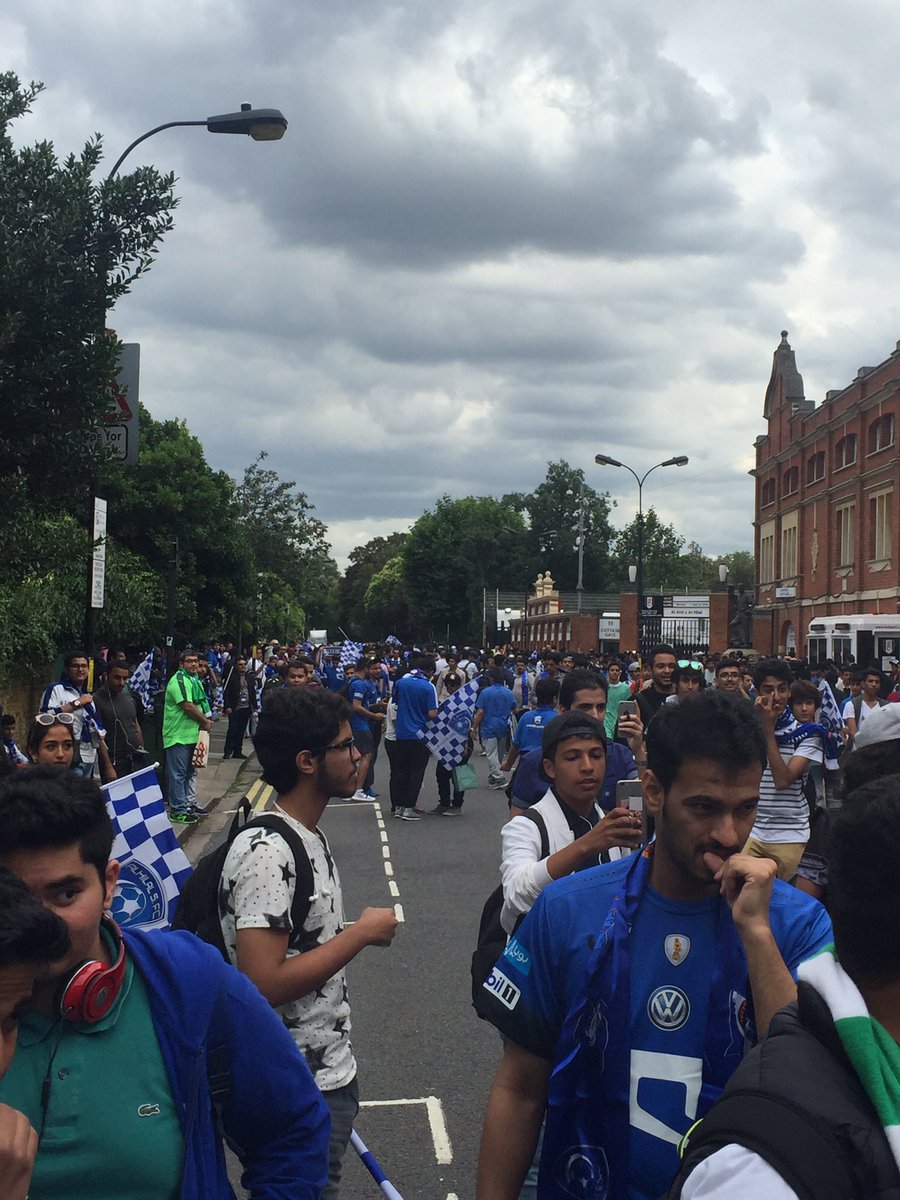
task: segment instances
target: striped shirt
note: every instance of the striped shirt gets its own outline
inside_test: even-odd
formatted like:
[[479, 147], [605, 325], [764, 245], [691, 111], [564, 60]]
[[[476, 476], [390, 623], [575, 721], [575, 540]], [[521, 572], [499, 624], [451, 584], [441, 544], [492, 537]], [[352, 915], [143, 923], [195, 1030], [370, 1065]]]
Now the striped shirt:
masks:
[[[768, 764], [762, 776], [756, 822], [750, 835], [762, 842], [777, 843], [806, 843], [810, 837], [809, 804], [803, 792], [804, 773], [785, 789], [776, 789]], [[798, 755], [811, 763], [820, 764], [824, 761], [821, 735], [814, 735], [805, 738], [796, 745], [790, 744], [780, 746], [781, 757], [786, 764]], [[779, 734], [788, 734], [797, 727], [798, 722], [793, 719]]]

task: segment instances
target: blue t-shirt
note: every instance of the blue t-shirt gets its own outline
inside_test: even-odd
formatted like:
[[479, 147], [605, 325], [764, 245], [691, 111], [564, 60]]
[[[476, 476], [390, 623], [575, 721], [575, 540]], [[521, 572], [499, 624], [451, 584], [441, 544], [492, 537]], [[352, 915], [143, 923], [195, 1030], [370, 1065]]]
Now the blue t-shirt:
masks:
[[520, 751], [524, 752], [535, 749], [540, 749], [544, 728], [557, 715], [557, 710], [552, 706], [541, 706], [524, 714], [520, 719], [517, 725], [513, 741]]
[[512, 691], [503, 684], [495, 683], [483, 689], [476, 702], [476, 709], [484, 710], [480, 731], [483, 738], [499, 738], [507, 735], [509, 727], [509, 714], [517, 706]]
[[[638, 775], [635, 759], [629, 748], [621, 744], [610, 742], [606, 748], [606, 772], [596, 801], [606, 812], [616, 807], [616, 784], [621, 780], [636, 779]], [[526, 808], [543, 798], [549, 785], [539, 774], [542, 759], [540, 749], [525, 752], [520, 759], [513, 783], [512, 802], [516, 807]]]
[[428, 712], [438, 708], [436, 690], [428, 679], [408, 673], [395, 682], [393, 693], [393, 698], [397, 705], [397, 717], [395, 725], [396, 739], [401, 740], [417, 740], [417, 731], [423, 728], [429, 719]]
[[364, 708], [371, 710], [379, 698], [376, 686], [368, 679], [356, 677], [348, 686], [347, 693], [351, 708], [350, 724], [351, 730], [364, 731], [370, 731], [370, 718], [352, 707], [354, 700], [359, 700]]
[[[631, 1007], [628, 1035], [631, 1049], [630, 1095], [622, 1097], [630, 1130], [630, 1196], [635, 1200], [654, 1200], [667, 1192], [678, 1166], [677, 1144], [696, 1119], [701, 1080], [709, 994], [716, 952], [719, 897], [692, 903], [667, 899], [648, 886], [640, 902], [632, 929], [629, 959]], [[579, 993], [596, 935], [634, 860], [630, 857], [561, 879], [545, 888], [495, 967], [493, 995], [504, 994], [491, 1019], [503, 1034], [536, 1055], [555, 1062], [557, 1042], [566, 1014]], [[830, 921], [823, 907], [810, 897], [776, 879], [770, 909], [771, 929], [786, 965], [796, 979], [797, 966], [833, 940]], [[748, 1043], [746, 980], [740, 980], [732, 992], [733, 1035], [739, 1045]]]

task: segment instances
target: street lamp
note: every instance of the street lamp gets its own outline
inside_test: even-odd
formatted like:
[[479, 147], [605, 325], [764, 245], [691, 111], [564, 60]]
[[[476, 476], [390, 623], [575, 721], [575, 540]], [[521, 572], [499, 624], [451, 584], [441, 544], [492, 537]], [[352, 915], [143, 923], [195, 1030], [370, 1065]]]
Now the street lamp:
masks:
[[595, 457], [595, 463], [600, 466], [608, 466], [625, 469], [631, 473], [638, 486], [638, 535], [637, 558], [638, 632], [639, 643], [642, 639], [643, 629], [643, 600], [644, 578], [643, 545], [643, 522], [642, 493], [643, 485], [650, 473], [661, 467], [682, 467], [688, 464], [689, 460], [687, 456], [682, 455], [671, 457], [651, 467], [640, 477], [631, 466], [609, 456], [597, 453]]
[[[126, 147], [115, 162], [107, 177], [107, 181], [113, 178], [130, 152], [144, 141], [163, 130], [175, 127], [203, 126], [211, 133], [236, 134], [247, 135], [257, 141], [281, 140], [289, 122], [278, 109], [255, 109], [248, 103], [243, 103], [239, 111], [209, 117], [203, 120], [166, 122], [145, 132]], [[88, 569], [88, 591], [85, 618], [85, 646], [92, 669], [96, 635], [97, 608], [93, 604], [92, 586], [94, 553], [92, 553]], [[174, 649], [174, 590], [177, 579], [178, 550], [176, 541], [170, 572], [169, 587], [167, 644]], [[105, 253], [101, 253], [100, 267], [104, 274], [104, 297], [105, 291], [107, 266]], [[89, 529], [95, 526], [94, 499], [92, 495]], [[105, 329], [106, 311], [104, 302], [100, 326], [101, 332]]]
[[244, 134], [258, 141], [280, 140], [284, 135], [288, 122], [278, 109], [253, 109], [249, 103], [243, 103], [239, 112], [217, 115], [201, 120], [166, 122], [146, 132], [132, 142], [119, 156], [109, 173], [110, 178], [115, 175], [127, 155], [138, 145], [150, 137], [163, 130], [174, 127], [203, 126], [211, 133]]

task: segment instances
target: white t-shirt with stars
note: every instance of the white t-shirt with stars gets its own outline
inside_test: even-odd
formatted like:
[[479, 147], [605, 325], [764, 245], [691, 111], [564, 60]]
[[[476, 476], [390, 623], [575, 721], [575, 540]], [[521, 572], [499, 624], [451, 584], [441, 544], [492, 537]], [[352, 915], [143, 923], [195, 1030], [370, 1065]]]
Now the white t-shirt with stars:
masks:
[[[339, 876], [324, 834], [309, 829], [279, 808], [277, 813], [303, 841], [313, 870], [314, 891], [302, 930], [292, 930], [290, 916], [295, 880], [294, 860], [290, 847], [277, 832], [260, 828], [247, 830], [236, 836], [224, 864], [219, 892], [219, 916], [230, 961], [236, 966], [236, 929], [241, 928], [271, 928], [290, 931], [287, 958], [328, 942], [343, 929], [344, 915]], [[350, 1039], [350, 1005], [343, 968], [312, 993], [279, 1006], [276, 1010], [305, 1058], [321, 1091], [332, 1091], [353, 1081], [357, 1070]]]

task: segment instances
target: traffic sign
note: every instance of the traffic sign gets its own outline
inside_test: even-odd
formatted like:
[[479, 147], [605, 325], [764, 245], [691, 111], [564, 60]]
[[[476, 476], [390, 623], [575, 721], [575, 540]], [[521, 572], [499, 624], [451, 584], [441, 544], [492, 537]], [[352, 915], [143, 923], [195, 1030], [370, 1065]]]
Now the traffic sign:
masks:
[[135, 464], [138, 460], [138, 414], [140, 345], [136, 343], [126, 343], [121, 346], [120, 369], [115, 379], [109, 383], [109, 401], [104, 423], [98, 431], [100, 438], [110, 450], [113, 458], [127, 464]]

